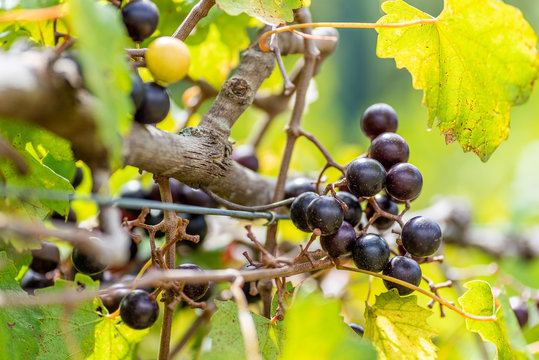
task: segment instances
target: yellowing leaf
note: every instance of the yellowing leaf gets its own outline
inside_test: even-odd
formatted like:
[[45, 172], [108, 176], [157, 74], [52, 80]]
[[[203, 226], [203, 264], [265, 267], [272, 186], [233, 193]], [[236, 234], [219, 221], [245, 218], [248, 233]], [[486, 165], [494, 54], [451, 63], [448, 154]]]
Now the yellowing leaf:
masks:
[[417, 299], [415, 295], [404, 297], [400, 297], [395, 289], [376, 296], [376, 304], [371, 308], [366, 308], [365, 316], [367, 321], [365, 328], [365, 336], [371, 340], [378, 353], [379, 359], [436, 359], [436, 348], [430, 339], [437, 335], [436, 331], [425, 321], [433, 312], [417, 305]]
[[[485, 322], [466, 319], [467, 328], [472, 331], [480, 334], [482, 338], [495, 344], [498, 352], [498, 359], [534, 359], [526, 348], [526, 344], [517, 321], [513, 312], [505, 295], [502, 294], [497, 298], [501, 305], [496, 312], [497, 321]], [[483, 281], [476, 280], [468, 282], [464, 286], [469, 290], [462, 296], [458, 300], [464, 311], [476, 315], [489, 316], [493, 314], [495, 309], [494, 298], [489, 284]]]
[[[465, 151], [474, 151], [483, 161], [487, 161], [499, 144], [509, 136], [510, 106], [523, 103], [528, 99], [534, 82], [539, 76], [539, 56], [536, 49], [537, 37], [519, 10], [498, 0], [445, 0], [444, 9], [434, 23], [417, 25], [404, 28], [379, 29], [377, 52], [379, 57], [395, 59], [398, 68], [407, 68], [412, 76], [414, 88], [425, 90], [423, 101], [428, 108], [429, 116], [429, 126], [438, 125], [448, 144], [457, 140]], [[397, 23], [423, 19], [433, 19], [430, 15], [414, 8], [401, 0], [385, 1], [381, 8], [388, 14], [379, 19], [379, 23]]]
[[271, 25], [278, 25], [285, 22], [289, 22], [293, 21], [293, 10], [301, 7], [310, 5], [310, 0], [217, 0], [218, 6], [231, 15], [237, 15], [244, 12], [251, 16], [256, 18], [265, 23]]
[[132, 329], [123, 323], [119, 324], [119, 318], [115, 319], [107, 319], [105, 316], [95, 327], [95, 338], [94, 353], [86, 360], [113, 360], [130, 359], [134, 358], [136, 346], [144, 336], [149, 333], [149, 329], [139, 330]]

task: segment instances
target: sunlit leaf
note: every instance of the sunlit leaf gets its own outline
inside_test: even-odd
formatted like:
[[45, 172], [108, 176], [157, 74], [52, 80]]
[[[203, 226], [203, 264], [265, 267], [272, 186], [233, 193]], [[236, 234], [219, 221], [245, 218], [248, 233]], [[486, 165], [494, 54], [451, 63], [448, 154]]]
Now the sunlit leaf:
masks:
[[237, 15], [243, 12], [247, 13], [250, 16], [254, 17], [267, 24], [274, 25], [278, 25], [285, 22], [289, 22], [293, 21], [293, 10], [301, 7], [310, 5], [310, 1], [302, 0], [217, 0], [217, 4], [224, 10], [231, 15]]
[[93, 354], [86, 360], [115, 360], [130, 359], [134, 358], [134, 353], [137, 345], [144, 336], [148, 334], [149, 329], [141, 330], [135, 330], [130, 328], [124, 324], [119, 322], [119, 318], [113, 319], [108, 319], [104, 316], [101, 321], [95, 326], [95, 344]]
[[[377, 55], [384, 58], [394, 58], [398, 68], [406, 67], [411, 74], [414, 88], [424, 90], [423, 102], [428, 107], [429, 127], [437, 124], [448, 143], [457, 140], [465, 151], [473, 151], [485, 162], [500, 144], [509, 135], [510, 107], [526, 101], [539, 74], [539, 56], [536, 49], [537, 37], [519, 10], [498, 0], [446, 0], [444, 8], [434, 24], [426, 24], [394, 29], [379, 29]], [[381, 8], [388, 14], [379, 19], [379, 23], [397, 23], [423, 19], [433, 19], [430, 15], [414, 8], [401, 0], [385, 1]]]

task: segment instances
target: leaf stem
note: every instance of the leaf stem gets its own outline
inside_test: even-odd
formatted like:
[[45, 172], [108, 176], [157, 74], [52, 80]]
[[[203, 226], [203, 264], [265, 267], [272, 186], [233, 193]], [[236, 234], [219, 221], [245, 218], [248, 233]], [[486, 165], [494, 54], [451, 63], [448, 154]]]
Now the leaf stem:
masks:
[[264, 33], [259, 40], [259, 45], [260, 49], [266, 52], [270, 51], [270, 48], [267, 44], [267, 38], [273, 34], [275, 34], [287, 31], [292, 31], [297, 29], [323, 27], [346, 28], [375, 29], [376, 28], [400, 28], [426, 24], [433, 24], [437, 22], [437, 18], [431, 18], [429, 19], [420, 19], [407, 22], [397, 23], [370, 23], [352, 22], [348, 23], [340, 22], [330, 22], [308, 23], [294, 24], [281, 27]]
[[376, 273], [361, 269], [354, 268], [342, 265], [336, 265], [337, 269], [345, 270], [367, 274], [376, 277], [383, 279], [408, 288], [423, 294], [427, 296], [459, 314], [464, 317], [471, 320], [480, 321], [496, 321], [497, 319], [495, 315], [487, 316], [481, 316], [468, 313], [458, 308], [449, 302], [433, 294], [428, 291], [411, 284], [402, 280], [387, 276], [382, 274]]

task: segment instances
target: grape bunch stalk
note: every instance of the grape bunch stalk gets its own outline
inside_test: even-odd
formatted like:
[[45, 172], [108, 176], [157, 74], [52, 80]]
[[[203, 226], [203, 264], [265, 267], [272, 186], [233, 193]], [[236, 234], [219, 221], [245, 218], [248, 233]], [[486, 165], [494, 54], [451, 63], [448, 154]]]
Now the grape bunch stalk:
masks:
[[[441, 260], [433, 257], [441, 245], [442, 233], [440, 226], [432, 219], [422, 216], [416, 216], [404, 223], [402, 217], [410, 208], [410, 203], [418, 197], [423, 185], [423, 179], [419, 170], [408, 162], [410, 153], [408, 145], [404, 139], [396, 133], [398, 122], [395, 110], [387, 104], [375, 104], [367, 109], [361, 118], [361, 127], [365, 135], [372, 140], [367, 153], [356, 158], [345, 166], [343, 179], [328, 185], [322, 194], [304, 187], [292, 203], [290, 210], [291, 218], [297, 229], [319, 235], [322, 248], [337, 262], [339, 257], [349, 253], [358, 269], [376, 273], [381, 272], [385, 275], [418, 286], [423, 278], [420, 263]], [[401, 296], [410, 295], [414, 290], [407, 287], [384, 279], [384, 284], [387, 289], [396, 289]], [[389, 244], [383, 236], [389, 229], [398, 234], [394, 250], [390, 249]], [[396, 224], [400, 227], [400, 232], [393, 228]], [[345, 191], [336, 192], [335, 187]], [[404, 208], [399, 214], [399, 205]]]

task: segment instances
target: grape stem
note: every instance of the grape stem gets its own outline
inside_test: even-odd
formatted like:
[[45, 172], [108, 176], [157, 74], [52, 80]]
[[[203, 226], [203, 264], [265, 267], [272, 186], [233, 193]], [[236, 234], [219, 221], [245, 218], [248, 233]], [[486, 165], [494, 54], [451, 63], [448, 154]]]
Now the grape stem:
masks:
[[[284, 26], [278, 28], [264, 33], [259, 40], [259, 45], [260, 49], [266, 52], [271, 51], [267, 43], [267, 38], [271, 35], [288, 31], [292, 31], [298, 29], [324, 27], [343, 28], [358, 28], [365, 29], [388, 28], [399, 28], [415, 26], [415, 25], [434, 24], [438, 21], [435, 17], [428, 19], [420, 19], [407, 22], [397, 23], [370, 23], [352, 22], [350, 23], [336, 22], [303, 23]], [[328, 40], [333, 40], [330, 38], [325, 38]]]
[[338, 264], [336, 266], [337, 269], [344, 270], [361, 273], [369, 275], [380, 278], [384, 280], [392, 282], [399, 285], [404, 286], [427, 296], [459, 314], [464, 317], [471, 320], [480, 321], [497, 321], [496, 315], [486, 316], [481, 316], [468, 313], [458, 308], [450, 302], [423, 289], [402, 280], [381, 274], [361, 269], [354, 268]]

